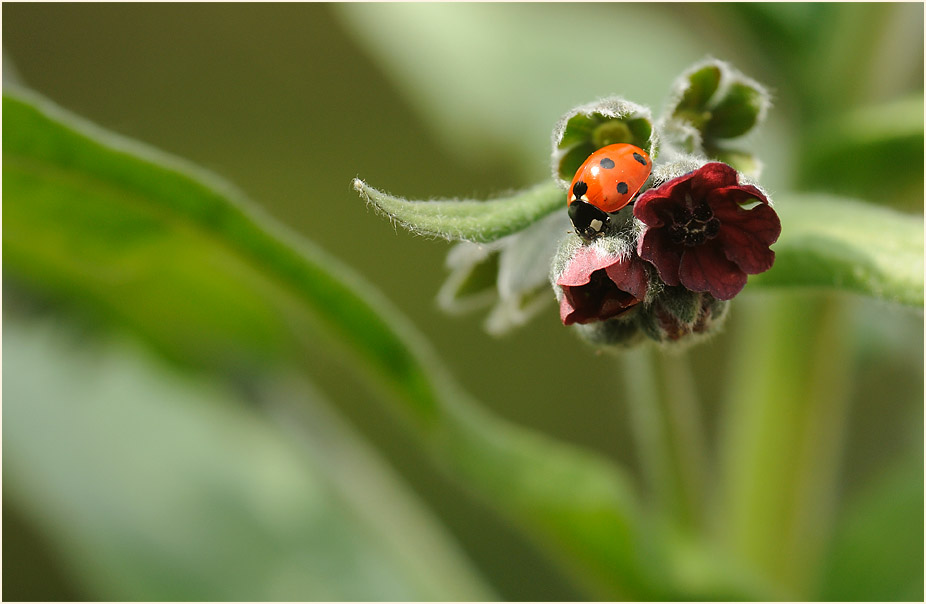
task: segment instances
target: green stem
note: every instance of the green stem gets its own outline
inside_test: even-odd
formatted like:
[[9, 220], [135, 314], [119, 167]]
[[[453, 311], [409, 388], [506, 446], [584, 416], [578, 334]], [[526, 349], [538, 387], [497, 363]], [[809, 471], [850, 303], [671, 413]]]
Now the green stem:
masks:
[[846, 339], [843, 303], [834, 299], [791, 296], [770, 300], [744, 300], [738, 310], [741, 324], [731, 366], [721, 453], [722, 484], [716, 519], [719, 538], [729, 549], [782, 588], [782, 597], [803, 599], [807, 595], [819, 565], [820, 552], [829, 527], [846, 417], [849, 352]]
[[628, 352], [622, 357], [627, 378], [626, 388], [634, 432], [646, 481], [659, 509], [671, 518], [680, 529], [696, 529], [704, 518], [704, 495], [706, 458], [703, 433], [696, 390], [687, 357], [667, 354], [649, 347]]

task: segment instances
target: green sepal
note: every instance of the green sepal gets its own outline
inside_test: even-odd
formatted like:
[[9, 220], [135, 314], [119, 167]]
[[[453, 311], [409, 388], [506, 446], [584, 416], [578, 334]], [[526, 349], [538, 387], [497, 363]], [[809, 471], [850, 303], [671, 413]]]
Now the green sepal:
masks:
[[368, 202], [406, 228], [418, 234], [434, 236], [452, 240], [460, 240], [483, 243], [493, 241], [522, 230], [553, 211], [565, 207], [565, 199], [562, 192], [552, 183], [545, 183], [509, 196], [488, 201], [458, 200], [414, 201], [386, 194], [368, 185], [360, 179], [354, 179], [353, 188]]
[[496, 283], [498, 276], [501, 248], [498, 242], [487, 245], [476, 244], [469, 242], [462, 242], [449, 251], [446, 263], [451, 272], [438, 292], [437, 301], [440, 308], [450, 314], [462, 314], [489, 306], [498, 298]]
[[713, 108], [711, 112], [711, 117], [705, 125], [704, 134], [705, 140], [732, 138], [744, 135], [757, 125], [767, 108], [768, 100], [765, 91], [744, 82], [734, 82], [729, 87], [726, 94]]
[[651, 156], [655, 156], [658, 150], [657, 138], [650, 111], [646, 108], [617, 97], [610, 97], [572, 109], [561, 118], [554, 129], [553, 140], [552, 170], [554, 177], [563, 188], [567, 187], [578, 169], [588, 156], [599, 148], [612, 144], [627, 143], [635, 145], [647, 151]]
[[688, 85], [684, 90], [672, 114], [674, 117], [681, 118], [700, 128], [709, 117], [707, 110], [707, 103], [715, 93], [720, 83], [722, 72], [719, 66], [715, 64], [708, 64], [694, 71], [687, 76]]

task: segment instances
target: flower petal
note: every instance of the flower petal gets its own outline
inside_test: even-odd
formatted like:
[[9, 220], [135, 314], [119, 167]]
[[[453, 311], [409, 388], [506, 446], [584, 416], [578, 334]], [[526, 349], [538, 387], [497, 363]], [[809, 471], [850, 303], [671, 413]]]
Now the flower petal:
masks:
[[560, 302], [560, 314], [561, 322], [565, 325], [569, 325], [576, 321], [572, 316], [576, 312], [576, 308], [573, 303], [573, 299], [568, 287], [564, 289], [564, 294]]
[[638, 253], [639, 257], [649, 262], [655, 266], [663, 282], [671, 286], [679, 285], [679, 269], [684, 248], [672, 243], [669, 238], [667, 230], [663, 228], [647, 228], [638, 241]]
[[[780, 220], [776, 213], [768, 204], [763, 195], [757, 199], [754, 193], [742, 187], [732, 187], [716, 191], [711, 203], [715, 216], [722, 222], [717, 240], [723, 248], [727, 258], [735, 263], [747, 274], [758, 274], [771, 268], [775, 255], [769, 248], [779, 237], [781, 230]], [[749, 210], [743, 209], [739, 204], [753, 200], [763, 202]]]
[[682, 257], [679, 269], [679, 279], [684, 286], [693, 291], [707, 291], [720, 300], [730, 300], [743, 289], [747, 279], [746, 273], [726, 257], [720, 245], [713, 241], [704, 245], [686, 249]]
[[603, 252], [593, 244], [577, 248], [561, 276], [557, 280], [557, 284], [563, 286], [581, 286], [589, 283], [594, 272], [607, 267], [611, 264], [620, 260], [619, 256], [611, 256]]
[[717, 189], [738, 185], [738, 176], [736, 170], [726, 164], [718, 162], [711, 162], [703, 166], [693, 173], [693, 177], [691, 183], [691, 194], [693, 199], [697, 200], [702, 199], [706, 199], [711, 192]]
[[648, 286], [648, 279], [645, 264], [637, 258], [631, 256], [621, 258], [619, 261], [610, 265], [605, 269], [609, 277], [616, 285], [621, 290], [630, 294], [639, 301], [643, 301], [645, 299]]

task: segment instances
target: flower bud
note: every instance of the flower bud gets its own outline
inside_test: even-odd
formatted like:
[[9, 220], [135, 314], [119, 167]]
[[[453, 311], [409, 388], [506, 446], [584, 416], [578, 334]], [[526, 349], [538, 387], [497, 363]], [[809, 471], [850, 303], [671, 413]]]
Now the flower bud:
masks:
[[610, 97], [596, 102], [576, 107], [564, 115], [554, 128], [553, 141], [552, 170], [554, 178], [564, 190], [568, 186], [579, 167], [597, 149], [611, 144], [628, 143], [644, 149], [653, 157], [656, 153], [657, 142], [650, 110], [617, 97]]
[[681, 287], [666, 287], [651, 305], [638, 314], [637, 321], [643, 333], [657, 342], [672, 343], [682, 340], [693, 341], [691, 335], [707, 335], [716, 331], [722, 324], [726, 316], [729, 302], [715, 299], [709, 293], [693, 292]]
[[682, 75], [676, 82], [674, 96], [667, 113], [672, 120], [686, 122], [701, 132], [704, 145], [708, 147], [714, 146], [717, 140], [735, 138], [746, 134], [763, 120], [770, 104], [769, 94], [764, 87], [734, 69], [725, 62], [712, 60], [693, 68]]

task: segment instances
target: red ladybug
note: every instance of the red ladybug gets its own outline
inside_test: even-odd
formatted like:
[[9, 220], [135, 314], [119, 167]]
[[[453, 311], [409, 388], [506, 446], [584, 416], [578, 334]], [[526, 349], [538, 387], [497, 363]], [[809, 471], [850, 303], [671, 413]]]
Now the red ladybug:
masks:
[[623, 143], [610, 145], [599, 149], [590, 155], [577, 171], [569, 189], [567, 201], [569, 215], [578, 234], [589, 239], [600, 235], [610, 223], [609, 213], [614, 213], [627, 205], [647, 180], [651, 172], [652, 164], [649, 155], [642, 149], [633, 145]]

